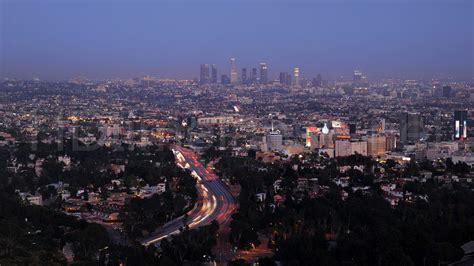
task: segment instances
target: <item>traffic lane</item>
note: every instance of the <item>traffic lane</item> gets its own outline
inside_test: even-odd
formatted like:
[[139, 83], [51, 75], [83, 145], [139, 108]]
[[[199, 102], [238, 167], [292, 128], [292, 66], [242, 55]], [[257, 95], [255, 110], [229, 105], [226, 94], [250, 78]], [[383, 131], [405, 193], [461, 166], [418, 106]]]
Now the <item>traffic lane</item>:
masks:
[[[233, 198], [223, 185], [223, 183], [214, 183], [210, 180], [216, 180], [220, 182], [215, 175], [210, 174], [198, 161], [195, 154], [184, 150], [178, 147], [177, 151], [181, 153], [186, 163], [188, 163], [190, 169], [195, 171], [202, 179], [202, 185], [208, 189], [209, 193], [216, 197], [212, 206], [214, 206], [211, 210], [205, 209], [201, 206], [198, 213], [192, 213], [191, 220], [186, 223], [190, 224], [194, 223], [193, 226], [199, 226], [207, 224], [217, 219], [219, 223], [224, 220], [226, 214], [232, 212], [232, 207], [228, 208], [233, 204]], [[183, 224], [180, 218], [180, 220], [169, 224], [165, 233], [163, 234], [176, 232], [175, 229], [179, 229]], [[196, 217], [199, 220], [201, 215], [207, 215], [197, 223]], [[209, 201], [202, 200], [203, 205]]]
[[[179, 230], [184, 225], [183, 218], [184, 220], [184, 215], [169, 222], [162, 226], [155, 236], [148, 238], [142, 242], [147, 244], [151, 244], [154, 240], [156, 242], [162, 239], [163, 237]], [[188, 221], [185, 223], [190, 224], [189, 219], [193, 219], [199, 215], [204, 215], [203, 207], [206, 200], [201, 196], [200, 196], [197, 201], [193, 209], [187, 213], [188, 215]], [[198, 188], [199, 196], [204, 194], [204, 190], [201, 186], [197, 186]]]

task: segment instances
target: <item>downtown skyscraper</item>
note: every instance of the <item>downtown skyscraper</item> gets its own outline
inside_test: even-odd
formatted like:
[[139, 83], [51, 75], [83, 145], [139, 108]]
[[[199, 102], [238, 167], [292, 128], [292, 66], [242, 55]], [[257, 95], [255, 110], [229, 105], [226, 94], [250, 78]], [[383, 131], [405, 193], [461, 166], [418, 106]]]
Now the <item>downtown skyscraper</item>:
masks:
[[217, 66], [214, 64], [212, 64], [211, 67], [211, 83], [213, 84], [217, 84], [217, 79], [218, 81], [217, 74]]
[[235, 59], [233, 56], [231, 59], [230, 57], [230, 81], [232, 84], [236, 84], [238, 81], [238, 74]]
[[246, 84], [248, 83], [247, 72], [247, 68], [242, 68], [241, 77], [241, 82], [242, 84]]
[[267, 64], [265, 63], [260, 63], [260, 84], [267, 84], [268, 82], [268, 71]]
[[295, 67], [294, 69], [293, 78], [293, 86], [295, 87], [299, 87], [300, 85], [300, 74], [299, 67]]
[[257, 68], [252, 68], [250, 75], [250, 83], [251, 83], [255, 84], [257, 81]]
[[199, 79], [200, 84], [209, 84], [211, 79], [210, 78], [210, 68], [209, 64], [201, 64], [200, 69], [200, 81]]

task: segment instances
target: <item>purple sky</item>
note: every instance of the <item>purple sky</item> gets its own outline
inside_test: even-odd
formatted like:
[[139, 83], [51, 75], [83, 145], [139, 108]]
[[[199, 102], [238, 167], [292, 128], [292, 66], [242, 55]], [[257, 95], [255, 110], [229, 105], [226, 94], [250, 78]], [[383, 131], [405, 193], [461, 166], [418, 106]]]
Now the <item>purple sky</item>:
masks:
[[244, 1], [231, 0], [215, 1], [184, 0], [166, 1], [113, 1], [109, 0], [65, 1], [0, 0], [1, 19], [0, 24], [0, 76], [25, 78], [62, 79], [82, 75], [93, 78], [137, 77], [149, 74], [161, 77], [180, 78], [199, 77], [199, 63], [216, 63], [220, 75], [229, 71], [229, 57], [236, 56], [239, 72], [242, 67], [257, 67], [259, 62], [268, 62], [270, 78], [277, 78], [280, 71], [290, 71], [295, 65], [300, 67], [302, 76], [310, 78], [320, 73], [326, 78], [349, 77], [354, 69], [361, 69], [370, 78], [393, 77], [414, 78], [449, 77], [468, 79], [474, 77], [474, 0], [416, 0], [406, 1], [384, 0], [294, 1], [286, 0], [268, 1], [264, 0]]

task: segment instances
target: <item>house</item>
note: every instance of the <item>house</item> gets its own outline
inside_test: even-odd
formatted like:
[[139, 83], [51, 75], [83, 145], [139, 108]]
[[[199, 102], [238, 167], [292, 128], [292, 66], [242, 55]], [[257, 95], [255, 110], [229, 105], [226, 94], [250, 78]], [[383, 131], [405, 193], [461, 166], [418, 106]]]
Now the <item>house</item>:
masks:
[[160, 194], [165, 192], [166, 190], [166, 184], [164, 183], [159, 183], [155, 186], [151, 186], [147, 185], [141, 188], [140, 187], [139, 196], [142, 197], [150, 197], [155, 194]]
[[266, 197], [266, 193], [259, 193], [255, 194], [255, 197], [257, 202], [261, 202], [265, 201]]
[[42, 206], [43, 204], [43, 202], [42, 195], [38, 194], [32, 195], [29, 193], [21, 193], [19, 194], [22, 199], [28, 201], [30, 204]]
[[280, 179], [276, 180], [273, 184], [273, 187], [275, 192], [279, 191], [281, 188], [281, 184], [282, 180]]

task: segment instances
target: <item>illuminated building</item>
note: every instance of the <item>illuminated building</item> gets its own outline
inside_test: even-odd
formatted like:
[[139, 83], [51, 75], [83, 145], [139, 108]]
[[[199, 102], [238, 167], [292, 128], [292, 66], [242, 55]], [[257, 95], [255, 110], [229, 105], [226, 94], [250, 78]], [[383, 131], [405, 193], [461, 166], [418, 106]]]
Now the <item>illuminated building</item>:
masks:
[[299, 87], [300, 85], [300, 75], [299, 68], [297, 67], [294, 68], [293, 79], [293, 84], [295, 87]]
[[334, 139], [333, 141], [334, 134], [331, 133], [326, 123], [325, 123], [323, 128], [321, 129], [321, 133], [323, 134], [319, 134], [319, 148], [334, 148]]
[[316, 148], [315, 147], [315, 145], [318, 138], [318, 134], [316, 133], [320, 132], [320, 129], [318, 127], [312, 126], [308, 126], [306, 129], [306, 147]]
[[278, 150], [282, 148], [283, 140], [283, 138], [279, 131], [272, 131], [268, 133], [265, 138], [265, 141], [269, 150]]
[[367, 142], [365, 141], [361, 141], [341, 140], [336, 140], [335, 143], [335, 156], [338, 157], [342, 157], [351, 155], [357, 153], [362, 155], [367, 156]]
[[454, 114], [454, 139], [457, 140], [463, 140], [467, 138], [467, 115], [468, 117], [467, 111], [463, 110], [461, 111], [455, 111]]
[[362, 82], [362, 72], [358, 70], [354, 70], [353, 75], [353, 81], [354, 85], [360, 85]]
[[217, 117], [202, 117], [197, 119], [197, 122], [199, 126], [211, 126], [218, 125], [233, 124], [235, 121], [234, 117], [230, 116], [219, 116]]
[[396, 148], [397, 137], [393, 134], [385, 134], [386, 140], [386, 148], [385, 146], [386, 151], [390, 151]]
[[377, 133], [384, 133], [385, 131], [385, 119], [382, 119], [378, 122], [377, 127]]
[[373, 135], [375, 136], [369, 136], [367, 139], [367, 153], [368, 155], [373, 157], [377, 157], [385, 155], [386, 149], [386, 138], [387, 137], [383, 136]]

